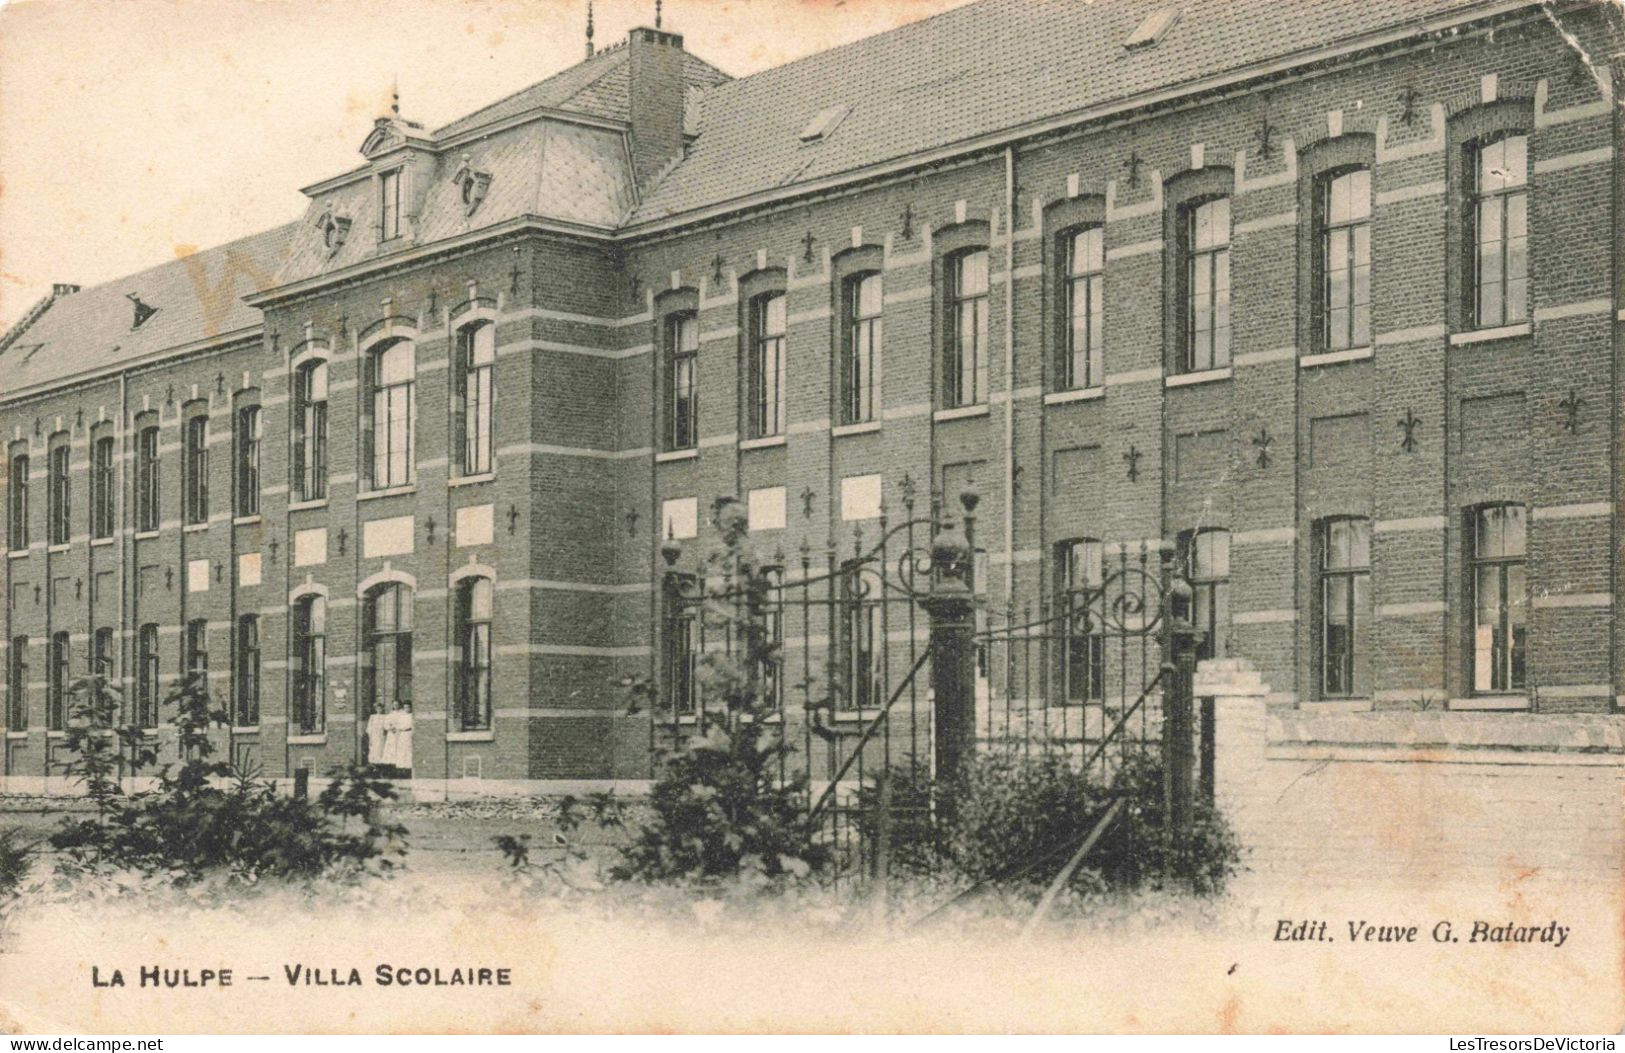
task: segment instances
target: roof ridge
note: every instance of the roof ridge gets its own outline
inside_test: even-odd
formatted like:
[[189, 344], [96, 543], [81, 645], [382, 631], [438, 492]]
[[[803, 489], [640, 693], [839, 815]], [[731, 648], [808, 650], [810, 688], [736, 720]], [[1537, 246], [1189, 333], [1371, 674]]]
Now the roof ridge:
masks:
[[[624, 49], [625, 41], [596, 50], [590, 57], [564, 67], [536, 81], [531, 82], [509, 93], [439, 125], [431, 131], [431, 137], [438, 140], [446, 129], [466, 122], [477, 115], [497, 107], [584, 66]], [[595, 83], [604, 73], [599, 73], [592, 77], [586, 84]], [[574, 98], [580, 91], [571, 92], [570, 98]], [[475, 128], [482, 126], [477, 124], [470, 127]]]
[[53, 287], [53, 292], [42, 298], [37, 302], [15, 323], [0, 337], [0, 354], [2, 354], [26, 332], [55, 302], [61, 294]]

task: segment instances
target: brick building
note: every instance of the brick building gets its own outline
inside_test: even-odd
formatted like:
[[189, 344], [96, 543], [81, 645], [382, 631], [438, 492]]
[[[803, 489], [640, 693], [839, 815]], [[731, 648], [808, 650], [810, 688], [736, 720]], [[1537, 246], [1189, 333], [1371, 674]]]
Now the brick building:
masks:
[[413, 703], [413, 778], [517, 789], [543, 779], [634, 778], [648, 773], [649, 714], [628, 714], [615, 680], [655, 665], [662, 535], [705, 546], [713, 500], [738, 495], [767, 548], [842, 545], [910, 488], [978, 491], [986, 594], [995, 606], [1051, 594], [1125, 542], [1178, 540], [1216, 651], [1245, 656], [1262, 669], [1276, 711], [1382, 715], [1380, 735], [1408, 736], [1404, 714], [1426, 709], [1432, 735], [1459, 711], [1495, 711], [1510, 735], [1594, 719], [1625, 705], [1620, 420], [1624, 407], [1618, 13], [1603, 5], [1503, 0], [1295, 0], [1289, 14], [1258, 0], [989, 0], [743, 79], [731, 79], [653, 28], [474, 114], [432, 131], [397, 115], [376, 121], [357, 168], [307, 188], [307, 212], [291, 224], [88, 290], [62, 285], [0, 342], [0, 437], [5, 441], [4, 772], [9, 787], [35, 786], [52, 770], [69, 680], [101, 660], [126, 684], [130, 717], [158, 727], [157, 698], [178, 670], [203, 667], [233, 715], [228, 749], [278, 776], [355, 757], [370, 715]]

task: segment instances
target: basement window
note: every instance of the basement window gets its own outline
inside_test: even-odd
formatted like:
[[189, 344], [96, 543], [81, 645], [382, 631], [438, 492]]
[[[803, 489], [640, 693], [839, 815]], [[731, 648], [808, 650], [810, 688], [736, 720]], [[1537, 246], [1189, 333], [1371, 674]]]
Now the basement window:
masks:
[[816, 143], [828, 138], [850, 112], [851, 107], [846, 105], [837, 105], [825, 109], [816, 114], [798, 136], [803, 143]]
[[1180, 10], [1174, 8], [1162, 8], [1149, 13], [1135, 31], [1124, 42], [1124, 49], [1131, 50], [1151, 47], [1157, 44], [1178, 19]]

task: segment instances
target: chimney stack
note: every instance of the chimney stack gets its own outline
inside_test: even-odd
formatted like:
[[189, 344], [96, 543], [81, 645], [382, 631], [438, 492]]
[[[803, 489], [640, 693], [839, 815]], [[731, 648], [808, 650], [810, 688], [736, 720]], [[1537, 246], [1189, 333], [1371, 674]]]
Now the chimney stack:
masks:
[[683, 38], [678, 34], [640, 26], [630, 32], [628, 44], [630, 81], [630, 118], [635, 176], [640, 187], [649, 186], [684, 149], [685, 88]]

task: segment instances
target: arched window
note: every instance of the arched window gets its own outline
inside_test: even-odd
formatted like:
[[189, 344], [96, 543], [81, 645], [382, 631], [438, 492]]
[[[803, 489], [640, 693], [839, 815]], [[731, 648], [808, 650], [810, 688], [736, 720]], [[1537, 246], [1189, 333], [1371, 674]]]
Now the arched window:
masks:
[[672, 716], [678, 718], [696, 716], [702, 703], [698, 675], [700, 658], [704, 648], [704, 624], [702, 616], [702, 604], [688, 598], [699, 586], [699, 580], [693, 574], [675, 573], [668, 576], [670, 585], [665, 597], [663, 646], [666, 689], [671, 700]]
[[392, 582], [377, 587], [368, 594], [364, 603], [363, 620], [362, 691], [363, 716], [389, 713], [412, 702], [412, 664], [413, 592], [407, 585]]
[[1202, 638], [1198, 648], [1198, 657], [1204, 659], [1216, 657], [1225, 653], [1224, 641], [1229, 629], [1230, 553], [1230, 532], [1223, 529], [1211, 528], [1185, 533], [1181, 539], [1187, 578], [1193, 590], [1193, 621]]
[[156, 728], [159, 722], [160, 680], [159, 626], [155, 623], [145, 623], [139, 628], [137, 648], [137, 718], [139, 726], [146, 729]]
[[492, 433], [493, 377], [496, 342], [496, 326], [489, 321], [464, 327], [458, 334], [455, 407], [462, 426], [456, 430], [461, 436], [458, 464], [461, 475], [477, 475], [492, 471]]
[[1528, 319], [1528, 137], [1520, 132], [1493, 136], [1472, 144], [1468, 150], [1472, 183], [1471, 188], [1467, 273], [1473, 274], [1472, 314], [1479, 329], [1520, 323]]
[[841, 423], [846, 425], [865, 423], [878, 419], [877, 396], [883, 337], [883, 278], [878, 272], [867, 272], [850, 277], [843, 285], [844, 335], [840, 372], [841, 396]]
[[112, 537], [115, 523], [115, 500], [116, 488], [115, 465], [115, 439], [111, 434], [96, 438], [92, 445], [90, 480], [90, 517], [91, 537], [99, 539]]
[[1367, 167], [1335, 171], [1321, 179], [1316, 209], [1319, 249], [1320, 351], [1332, 351], [1369, 347], [1371, 340], [1371, 172]]
[[185, 422], [183, 468], [185, 488], [184, 519], [187, 524], [205, 524], [209, 518], [208, 459], [208, 416], [199, 414], [190, 418]]
[[48, 522], [48, 542], [53, 545], [68, 544], [71, 534], [71, 477], [70, 470], [71, 449], [65, 437], [61, 443], [51, 449], [49, 457]]
[[11, 551], [23, 551], [29, 547], [29, 481], [30, 457], [24, 452], [13, 456], [10, 463], [8, 498], [8, 514], [7, 543]]
[[1221, 368], [1230, 365], [1230, 267], [1231, 203], [1229, 197], [1217, 197], [1193, 203], [1185, 208], [1181, 233], [1184, 270], [1184, 357], [1181, 372], [1198, 372]]
[[159, 530], [160, 520], [160, 432], [158, 426], [154, 425], [142, 429], [137, 435], [135, 470], [135, 529], [139, 532], [151, 532]]
[[239, 617], [236, 645], [235, 695], [236, 703], [235, 724], [245, 727], [258, 726], [260, 717], [260, 685], [261, 659], [259, 615], [247, 614]]
[[762, 438], [784, 434], [786, 420], [785, 389], [787, 381], [786, 347], [787, 299], [782, 290], [757, 296], [751, 301], [749, 315], [749, 339], [746, 370], [748, 438]]
[[885, 584], [873, 567], [854, 561], [849, 561], [842, 566], [839, 577], [838, 640], [840, 674], [837, 679], [839, 689], [835, 704], [836, 711], [851, 716], [879, 708], [886, 701], [884, 620]]
[[949, 408], [979, 405], [986, 401], [989, 379], [988, 342], [988, 321], [990, 282], [989, 255], [986, 249], [977, 248], [960, 252], [946, 260], [947, 319], [948, 337], [945, 343], [943, 406]]
[[1370, 521], [1362, 517], [1325, 520], [1321, 525], [1319, 541], [1319, 644], [1321, 651], [1320, 696], [1328, 698], [1359, 696], [1365, 689], [1369, 626], [1371, 616], [1370, 585]]
[[1073, 704], [1104, 699], [1104, 664], [1105, 638], [1101, 604], [1101, 592], [1104, 582], [1104, 555], [1102, 543], [1092, 537], [1060, 541], [1056, 547], [1056, 597], [1061, 633], [1060, 677], [1063, 701]]
[[1061, 390], [1087, 389], [1103, 385], [1103, 341], [1104, 227], [1097, 224], [1064, 234], [1066, 281], [1063, 305], [1066, 319], [1063, 332], [1064, 350], [1060, 360]]
[[665, 366], [665, 449], [680, 450], [693, 448], [698, 441], [697, 369], [699, 345], [698, 315], [691, 311], [671, 315], [666, 318], [663, 331]]
[[293, 483], [296, 501], [319, 501], [327, 496], [328, 363], [320, 359], [301, 365], [294, 378], [293, 445]]
[[409, 340], [398, 340], [371, 352], [367, 357], [368, 385], [370, 393], [370, 422], [364, 432], [371, 489], [382, 489], [410, 484], [414, 477], [414, 416], [415, 346]]
[[310, 595], [300, 599], [294, 606], [291, 674], [292, 686], [292, 717], [294, 725], [302, 735], [318, 733], [325, 726], [326, 599], [320, 595]]
[[491, 713], [493, 654], [492, 624], [493, 608], [493, 587], [490, 578], [474, 577], [460, 582], [456, 591], [455, 625], [456, 701], [458, 726], [463, 730], [483, 730], [491, 727]]
[[1498, 504], [1476, 508], [1471, 515], [1471, 550], [1473, 607], [1472, 670], [1472, 690], [1478, 694], [1506, 693], [1525, 690], [1529, 596], [1526, 573], [1528, 512], [1524, 505]]
[[11, 639], [8, 669], [7, 730], [18, 731], [26, 730], [28, 726], [27, 690], [28, 684], [28, 654], [29, 638], [24, 634]]
[[70, 635], [67, 631], [58, 631], [51, 636], [48, 657], [47, 730], [62, 730], [66, 727], [67, 711], [67, 696], [71, 680], [70, 665], [71, 650]]
[[259, 406], [245, 406], [237, 412], [236, 452], [236, 501], [235, 514], [239, 516], [251, 516], [259, 514], [260, 492], [260, 464], [262, 416]]

